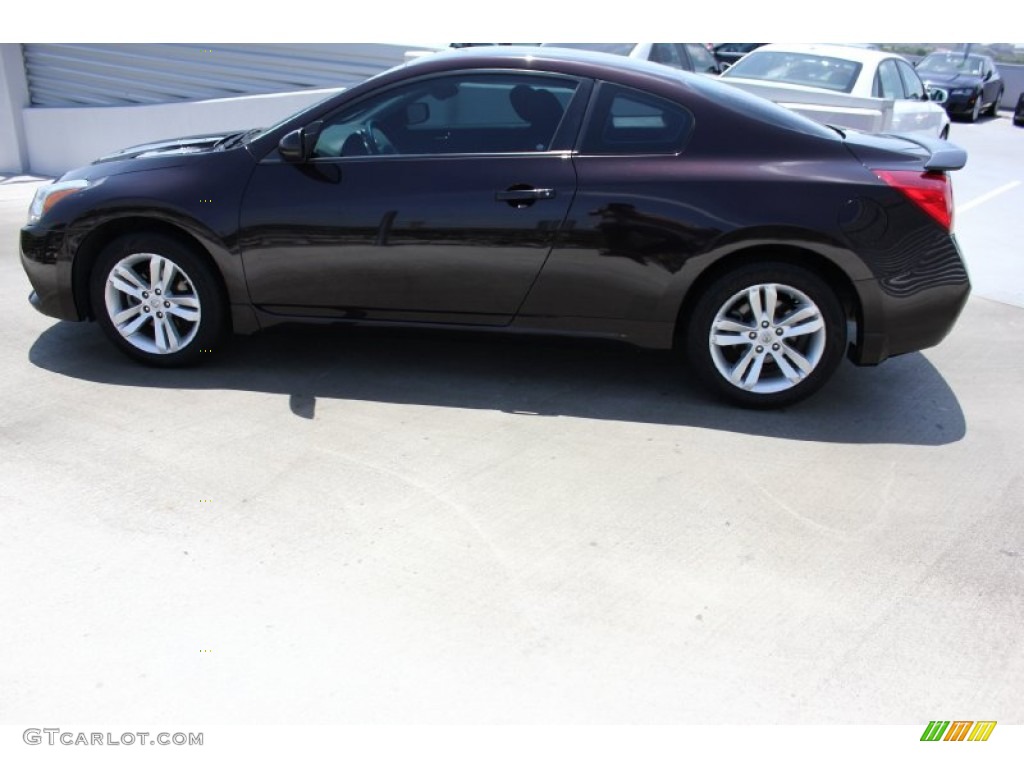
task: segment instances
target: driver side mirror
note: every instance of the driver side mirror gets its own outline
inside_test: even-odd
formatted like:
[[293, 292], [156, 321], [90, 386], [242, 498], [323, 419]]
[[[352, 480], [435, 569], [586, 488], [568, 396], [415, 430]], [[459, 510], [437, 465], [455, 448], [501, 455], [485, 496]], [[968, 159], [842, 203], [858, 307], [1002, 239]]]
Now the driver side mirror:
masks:
[[278, 146], [279, 153], [286, 162], [295, 163], [301, 163], [310, 159], [323, 126], [323, 121], [316, 121], [308, 126], [294, 130], [284, 135], [280, 140]]

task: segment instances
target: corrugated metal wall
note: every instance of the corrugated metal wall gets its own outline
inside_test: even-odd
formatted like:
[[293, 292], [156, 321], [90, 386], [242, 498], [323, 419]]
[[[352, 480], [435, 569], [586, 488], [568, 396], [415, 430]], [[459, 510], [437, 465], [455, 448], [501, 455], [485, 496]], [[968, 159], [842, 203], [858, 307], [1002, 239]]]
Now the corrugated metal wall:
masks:
[[416, 46], [384, 44], [228, 44], [203, 46], [184, 44], [23, 44], [23, 53], [32, 107], [102, 106], [151, 104], [328, 87], [348, 87], [403, 61], [404, 52]]

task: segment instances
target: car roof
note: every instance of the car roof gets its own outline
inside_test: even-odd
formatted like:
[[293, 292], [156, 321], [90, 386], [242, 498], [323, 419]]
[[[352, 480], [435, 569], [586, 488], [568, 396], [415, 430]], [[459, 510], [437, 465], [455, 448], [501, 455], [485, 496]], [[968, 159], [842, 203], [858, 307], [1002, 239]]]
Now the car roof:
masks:
[[488, 68], [529, 69], [545, 69], [586, 76], [622, 80], [624, 74], [643, 79], [653, 78], [676, 85], [689, 83], [696, 75], [644, 60], [590, 50], [534, 46], [495, 46], [466, 48], [439, 52], [416, 58], [394, 71], [417, 67], [431, 70]]

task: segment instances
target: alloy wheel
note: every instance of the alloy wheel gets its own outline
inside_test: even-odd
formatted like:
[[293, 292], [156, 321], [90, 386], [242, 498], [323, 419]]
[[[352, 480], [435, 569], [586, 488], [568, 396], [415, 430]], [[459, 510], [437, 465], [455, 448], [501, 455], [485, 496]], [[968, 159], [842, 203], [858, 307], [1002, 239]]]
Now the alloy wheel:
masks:
[[757, 394], [770, 394], [785, 391], [798, 385], [812, 373], [821, 361], [826, 348], [827, 330], [822, 311], [805, 293], [791, 286], [775, 283], [752, 285], [734, 294], [720, 307], [711, 324], [708, 345], [713, 364], [722, 378], [737, 388]]
[[126, 342], [139, 351], [155, 355], [165, 355], [177, 353], [193, 342], [200, 328], [202, 317], [200, 297], [192, 280], [182, 267], [167, 257], [156, 253], [133, 253], [117, 261], [107, 275], [104, 292], [105, 307], [112, 326]]

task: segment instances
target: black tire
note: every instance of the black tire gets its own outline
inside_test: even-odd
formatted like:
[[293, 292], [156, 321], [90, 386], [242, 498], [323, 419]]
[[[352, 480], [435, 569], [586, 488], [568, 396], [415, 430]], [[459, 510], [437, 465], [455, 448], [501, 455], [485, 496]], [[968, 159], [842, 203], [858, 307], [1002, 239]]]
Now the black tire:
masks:
[[998, 110], [1003, 96], [1003, 92], [1001, 90], [997, 95], [995, 100], [990, 107], [985, 113], [987, 116], [994, 117], [998, 117]]
[[981, 113], [981, 110], [983, 95], [979, 93], [971, 112], [967, 116], [967, 121], [973, 123], [978, 120]]
[[[769, 262], [744, 265], [718, 278], [706, 288], [694, 307], [686, 327], [686, 350], [689, 362], [702, 382], [715, 392], [736, 404], [753, 408], [776, 408], [790, 405], [809, 397], [826, 383], [842, 359], [847, 344], [845, 315], [835, 292], [814, 272], [788, 263]], [[767, 312], [772, 289], [777, 298], [773, 312]], [[730, 373], [739, 377], [739, 384], [729, 380]], [[762, 313], [756, 312], [755, 301], [762, 305]]]
[[209, 356], [223, 340], [226, 332], [226, 304], [216, 275], [206, 259], [185, 243], [164, 234], [141, 232], [122, 236], [110, 242], [101, 252], [90, 275], [90, 295], [93, 313], [98, 323], [117, 348], [135, 360], [158, 367], [173, 367], [194, 364]]

